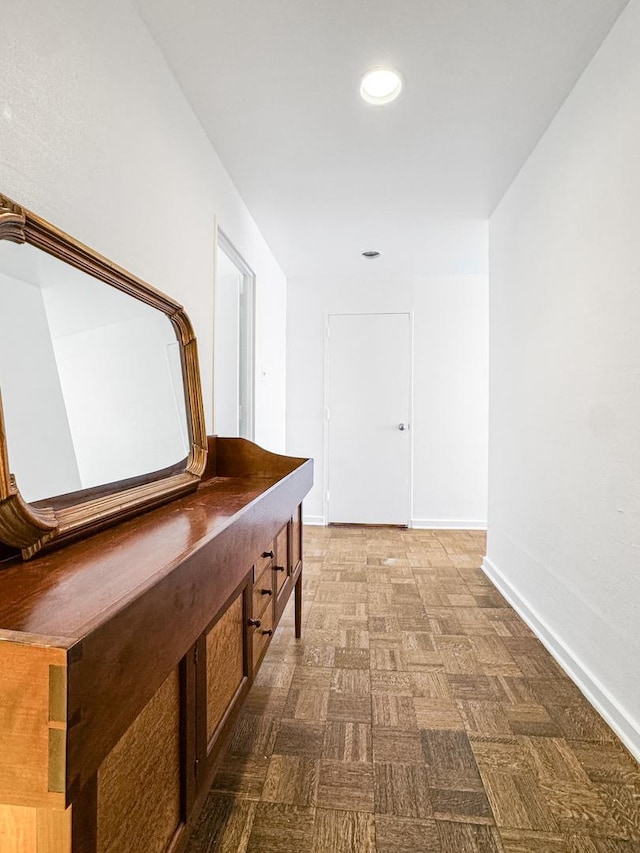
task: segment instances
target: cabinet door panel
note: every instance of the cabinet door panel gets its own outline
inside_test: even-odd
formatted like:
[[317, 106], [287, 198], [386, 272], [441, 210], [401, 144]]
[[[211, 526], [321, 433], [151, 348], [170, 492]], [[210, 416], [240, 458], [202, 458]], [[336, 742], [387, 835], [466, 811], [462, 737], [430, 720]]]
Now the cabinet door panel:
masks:
[[302, 558], [302, 535], [301, 506], [299, 506], [294, 513], [291, 524], [292, 531], [291, 540], [292, 557], [291, 561], [292, 571], [295, 571]]
[[165, 853], [180, 824], [181, 818], [180, 705], [179, 672], [177, 668], [169, 676], [132, 724], [99, 768], [97, 778], [97, 853]]
[[244, 619], [243, 592], [232, 603], [224, 614], [206, 635], [207, 742], [209, 742], [215, 733], [245, 676], [244, 643], [245, 628]]

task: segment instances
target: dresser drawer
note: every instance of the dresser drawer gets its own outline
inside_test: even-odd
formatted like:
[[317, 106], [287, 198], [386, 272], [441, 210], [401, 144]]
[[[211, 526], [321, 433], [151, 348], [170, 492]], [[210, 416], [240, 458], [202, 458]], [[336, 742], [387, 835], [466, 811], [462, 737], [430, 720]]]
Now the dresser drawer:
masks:
[[279, 594], [282, 588], [288, 579], [289, 571], [288, 531], [287, 525], [285, 525], [276, 537], [276, 562], [274, 566], [275, 570], [277, 593]]
[[254, 628], [253, 637], [253, 667], [255, 671], [268, 645], [273, 633], [273, 616], [274, 608], [271, 606], [264, 611], [259, 620], [261, 624]]
[[273, 577], [273, 573], [271, 569], [267, 568], [254, 584], [253, 595], [252, 614], [254, 618], [259, 618], [267, 607], [273, 600], [274, 592]]
[[269, 559], [268, 561], [259, 568], [255, 565], [253, 574], [254, 580], [254, 585], [261, 583], [271, 584], [271, 580], [265, 580], [265, 575], [271, 576], [273, 567], [273, 561]]
[[275, 541], [268, 544], [264, 551], [263, 551], [256, 557], [254, 567], [254, 578], [258, 580], [267, 569], [272, 567], [275, 556]]

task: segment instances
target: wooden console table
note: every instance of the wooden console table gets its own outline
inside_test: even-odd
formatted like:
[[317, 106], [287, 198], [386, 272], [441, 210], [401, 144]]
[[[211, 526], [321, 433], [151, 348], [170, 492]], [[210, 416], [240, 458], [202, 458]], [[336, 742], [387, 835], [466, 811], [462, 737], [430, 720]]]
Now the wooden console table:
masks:
[[293, 589], [296, 603], [296, 636], [301, 636], [302, 500], [312, 485], [312, 461], [273, 455], [242, 439], [209, 438], [207, 471], [197, 492], [24, 564], [16, 559], [0, 563], [0, 852], [7, 853], [177, 853], [182, 850], [211, 783], [221, 751]]

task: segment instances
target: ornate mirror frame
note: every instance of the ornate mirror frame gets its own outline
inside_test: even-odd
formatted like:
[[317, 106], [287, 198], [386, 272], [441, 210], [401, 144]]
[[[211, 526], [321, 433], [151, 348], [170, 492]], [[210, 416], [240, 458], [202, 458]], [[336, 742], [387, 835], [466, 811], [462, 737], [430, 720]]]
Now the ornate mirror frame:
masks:
[[99, 529], [193, 490], [197, 487], [206, 466], [207, 441], [195, 335], [190, 322], [182, 306], [13, 201], [0, 194], [0, 240], [30, 244], [164, 313], [173, 324], [181, 351], [190, 452], [182, 470], [169, 469], [159, 476], [152, 474], [72, 494], [59, 501], [55, 499], [29, 504], [21, 496], [16, 479], [10, 472], [2, 403], [0, 396], [0, 542], [20, 551], [26, 560], [44, 548], [49, 548]]

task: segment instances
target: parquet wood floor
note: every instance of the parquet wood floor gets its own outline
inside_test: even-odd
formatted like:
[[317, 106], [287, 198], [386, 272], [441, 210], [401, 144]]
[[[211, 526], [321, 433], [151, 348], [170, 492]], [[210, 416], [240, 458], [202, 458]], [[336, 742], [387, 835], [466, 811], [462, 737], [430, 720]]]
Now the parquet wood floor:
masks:
[[303, 640], [293, 638], [292, 613], [286, 613], [252, 689], [187, 853], [462, 853], [640, 853], [640, 767], [480, 570], [486, 540], [482, 532], [341, 528], [305, 528], [305, 603]]

